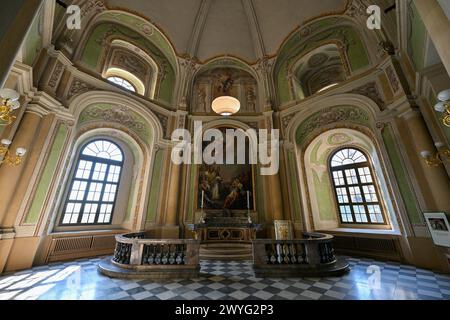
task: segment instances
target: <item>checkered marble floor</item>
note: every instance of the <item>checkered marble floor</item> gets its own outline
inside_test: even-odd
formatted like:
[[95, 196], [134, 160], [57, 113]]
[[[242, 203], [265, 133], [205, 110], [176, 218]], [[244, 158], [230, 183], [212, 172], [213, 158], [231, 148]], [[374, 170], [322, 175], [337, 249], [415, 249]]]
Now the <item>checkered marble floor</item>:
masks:
[[[279, 299], [302, 300], [378, 300], [409, 300], [413, 299], [450, 300], [450, 276], [438, 274], [425, 270], [393, 262], [384, 262], [346, 257], [351, 267], [351, 271], [343, 277], [278, 279], [274, 278], [255, 278], [250, 262], [202, 261], [200, 278], [189, 280], [174, 280], [162, 282], [154, 282], [147, 280], [128, 280], [112, 279], [97, 273], [97, 264], [101, 258], [79, 260], [66, 263], [56, 263], [6, 275], [0, 276], [0, 300], [14, 299], [21, 300], [121, 300], [127, 299], [140, 300], [148, 299], [157, 300], [275, 300]], [[381, 270], [379, 286], [370, 280], [371, 274], [367, 273], [368, 267]]]

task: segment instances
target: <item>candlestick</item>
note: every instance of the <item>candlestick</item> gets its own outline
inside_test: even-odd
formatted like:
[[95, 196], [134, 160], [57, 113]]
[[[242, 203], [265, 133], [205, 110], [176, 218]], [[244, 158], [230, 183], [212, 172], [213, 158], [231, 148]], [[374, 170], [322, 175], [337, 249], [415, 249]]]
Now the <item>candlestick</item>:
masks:
[[251, 192], [247, 191], [247, 209], [250, 210], [250, 193]]
[[204, 204], [204, 190], [202, 190], [201, 203], [201, 207], [203, 210]]

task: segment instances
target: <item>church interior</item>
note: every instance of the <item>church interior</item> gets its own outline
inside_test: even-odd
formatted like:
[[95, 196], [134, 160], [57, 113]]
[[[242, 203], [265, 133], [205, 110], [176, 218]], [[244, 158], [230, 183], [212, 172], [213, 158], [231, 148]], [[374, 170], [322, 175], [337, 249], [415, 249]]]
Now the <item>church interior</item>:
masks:
[[3, 0], [0, 26], [0, 300], [423, 300], [449, 300], [450, 292], [450, 0], [127, 0]]

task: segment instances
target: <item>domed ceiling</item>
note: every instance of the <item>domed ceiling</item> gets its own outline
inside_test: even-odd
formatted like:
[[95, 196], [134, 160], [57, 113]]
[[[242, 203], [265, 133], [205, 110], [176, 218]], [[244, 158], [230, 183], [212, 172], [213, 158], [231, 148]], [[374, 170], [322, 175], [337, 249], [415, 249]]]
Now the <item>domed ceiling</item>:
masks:
[[109, 9], [120, 9], [136, 13], [148, 19], [162, 30], [173, 44], [178, 54], [188, 54], [196, 57], [202, 62], [218, 56], [229, 55], [238, 57], [250, 63], [255, 62], [263, 56], [276, 54], [280, 46], [288, 35], [298, 26], [309, 20], [323, 15], [343, 12], [347, 5], [348, 0], [323, 0], [317, 1], [303, 0], [146, 0], [104, 0]]

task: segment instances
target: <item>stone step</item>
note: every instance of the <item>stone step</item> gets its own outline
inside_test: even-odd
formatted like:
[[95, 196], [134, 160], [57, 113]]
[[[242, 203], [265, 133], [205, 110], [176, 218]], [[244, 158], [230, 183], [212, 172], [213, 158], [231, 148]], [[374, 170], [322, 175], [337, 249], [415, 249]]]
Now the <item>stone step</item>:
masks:
[[200, 258], [206, 260], [252, 260], [252, 245], [247, 243], [209, 243], [207, 244], [202, 244], [200, 248]]

